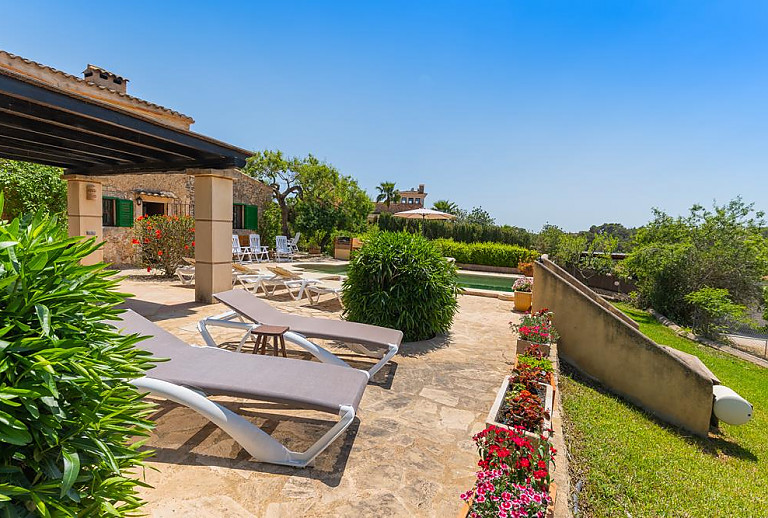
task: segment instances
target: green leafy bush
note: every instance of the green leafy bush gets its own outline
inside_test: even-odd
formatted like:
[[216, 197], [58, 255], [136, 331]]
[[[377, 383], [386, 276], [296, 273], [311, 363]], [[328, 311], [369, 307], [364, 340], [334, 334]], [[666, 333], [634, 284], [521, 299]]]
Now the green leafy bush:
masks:
[[26, 213], [30, 214], [40, 210], [65, 216], [67, 204], [67, 191], [66, 182], [60, 177], [64, 171], [60, 168], [31, 163], [0, 159], [0, 190], [4, 193], [5, 202], [3, 216], [8, 220]]
[[445, 257], [453, 257], [457, 263], [505, 267], [517, 267], [520, 262], [532, 262], [538, 255], [536, 251], [517, 246], [498, 243], [461, 243], [450, 240], [438, 239], [433, 242]]
[[727, 289], [720, 289], [708, 287], [704, 287], [685, 296], [685, 301], [692, 306], [692, 326], [694, 331], [716, 338], [731, 326], [746, 321], [746, 307], [733, 302]]
[[427, 339], [449, 330], [458, 307], [457, 295], [459, 291], [456, 270], [428, 240], [416, 234], [383, 232], [375, 232], [365, 237], [362, 248], [355, 254], [349, 265], [348, 278], [344, 283], [343, 298], [345, 315], [348, 320], [403, 330], [405, 341], [413, 341]]
[[686, 296], [707, 287], [728, 290], [728, 296], [734, 303], [744, 305], [757, 304], [762, 301], [761, 285], [762, 277], [768, 273], [768, 242], [762, 233], [765, 226], [762, 213], [754, 211], [754, 207], [738, 198], [725, 205], [708, 210], [698, 205], [691, 208], [688, 216], [675, 218], [654, 209], [654, 219], [636, 232], [634, 249], [623, 263], [623, 269], [635, 278], [638, 290], [637, 303], [643, 307], [650, 306], [682, 325], [694, 326], [694, 318], [700, 318], [699, 308], [686, 301]]
[[142, 504], [134, 489], [142, 483], [129, 477], [150, 453], [139, 451], [139, 443], [129, 444], [130, 437], [146, 435], [152, 426], [147, 417], [154, 409], [127, 380], [141, 376], [151, 366], [149, 354], [133, 348], [139, 338], [122, 336], [102, 321], [120, 314], [115, 307], [124, 300], [102, 265], [82, 266], [79, 261], [97, 248], [93, 240], [69, 239], [55, 217], [39, 215], [0, 224], [0, 429], [0, 515], [5, 516], [122, 516], [135, 512]]
[[162, 268], [166, 277], [172, 277], [181, 263], [184, 257], [194, 257], [195, 236], [194, 231], [194, 218], [189, 216], [156, 215], [154, 216], [137, 218], [134, 228], [134, 235], [133, 244], [140, 247], [141, 264], [149, 269], [154, 268]]

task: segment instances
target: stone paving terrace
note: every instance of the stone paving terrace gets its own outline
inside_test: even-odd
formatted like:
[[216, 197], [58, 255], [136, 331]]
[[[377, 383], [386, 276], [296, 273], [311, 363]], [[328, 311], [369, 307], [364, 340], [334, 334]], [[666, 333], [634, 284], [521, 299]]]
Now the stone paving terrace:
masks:
[[[455, 516], [459, 508], [458, 494], [472, 487], [477, 456], [471, 436], [482, 428], [496, 392], [513, 359], [512, 303], [493, 298], [460, 296], [460, 311], [449, 334], [425, 342], [405, 343], [393, 361], [375, 376], [365, 391], [356, 422], [308, 468], [296, 469], [256, 462], [226, 434], [192, 410], [158, 399], [157, 426], [147, 445], [157, 452], [143, 476], [153, 488], [141, 490], [151, 516], [208, 516], [267, 517], [290, 516]], [[127, 270], [122, 281], [122, 291], [136, 295], [127, 305], [192, 344], [204, 344], [195, 327], [198, 319], [226, 311], [222, 304], [202, 305], [194, 302], [194, 288]], [[336, 422], [336, 416], [318, 412], [290, 410], [278, 405], [248, 400], [217, 398], [294, 450], [303, 450]], [[341, 306], [327, 295], [316, 308], [304, 300], [297, 302], [279, 292], [269, 301], [282, 310], [310, 316], [340, 318]], [[327, 342], [321, 344], [364, 366], [369, 360]], [[215, 338], [230, 342], [240, 337], [222, 330]], [[289, 345], [289, 357], [303, 357], [303, 353]]]

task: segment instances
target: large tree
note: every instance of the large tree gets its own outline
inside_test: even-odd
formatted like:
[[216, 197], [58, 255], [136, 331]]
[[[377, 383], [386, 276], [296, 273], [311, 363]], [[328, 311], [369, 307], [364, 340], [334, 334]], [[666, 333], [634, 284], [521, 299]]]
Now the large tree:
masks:
[[288, 223], [291, 210], [291, 199], [302, 195], [303, 189], [300, 176], [303, 163], [301, 159], [285, 157], [281, 151], [263, 150], [248, 158], [246, 165], [243, 169], [243, 173], [258, 179], [268, 185], [272, 190], [273, 197], [281, 209], [281, 227], [283, 235], [289, 235]]
[[362, 229], [373, 206], [368, 196], [351, 177], [342, 175], [335, 167], [319, 160], [311, 154], [303, 158], [296, 157], [288, 158], [279, 151], [266, 150], [250, 157], [243, 172], [268, 184], [272, 189], [274, 199], [280, 209], [281, 217], [281, 230], [284, 236], [289, 234], [289, 223], [294, 224], [296, 229], [317, 240], [322, 246], [326, 245], [335, 230], [343, 230], [356, 232]]
[[396, 187], [394, 182], [383, 182], [378, 186], [376, 188], [379, 193], [376, 198], [376, 202], [383, 202], [388, 208], [392, 202], [398, 202], [400, 198], [400, 194]]
[[457, 222], [482, 226], [493, 226], [495, 223], [495, 219], [485, 210], [481, 207], [474, 207], [471, 211], [467, 211], [459, 209], [457, 220]]

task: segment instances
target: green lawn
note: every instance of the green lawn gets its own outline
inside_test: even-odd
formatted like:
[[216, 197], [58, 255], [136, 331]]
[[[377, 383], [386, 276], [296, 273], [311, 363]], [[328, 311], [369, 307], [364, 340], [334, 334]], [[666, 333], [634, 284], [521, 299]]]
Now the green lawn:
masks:
[[561, 385], [574, 481], [583, 480], [584, 484], [579, 496], [580, 516], [768, 517], [768, 370], [719, 352], [678, 336], [645, 312], [620, 304], [619, 308], [640, 323], [640, 330], [655, 341], [698, 356], [724, 383], [755, 405], [754, 420], [743, 426], [721, 425], [722, 435], [712, 435], [707, 439], [695, 438], [680, 430], [662, 423], [643, 411], [607, 393], [576, 375], [561, 376]]

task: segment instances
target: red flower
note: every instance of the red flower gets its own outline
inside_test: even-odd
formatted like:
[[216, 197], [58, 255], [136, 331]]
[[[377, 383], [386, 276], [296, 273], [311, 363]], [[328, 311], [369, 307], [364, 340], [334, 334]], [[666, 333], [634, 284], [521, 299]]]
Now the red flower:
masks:
[[162, 251], [158, 251], [158, 256], [162, 256], [163, 252]]
[[546, 470], [538, 470], [533, 472], [533, 474], [534, 478], [538, 479], [542, 479], [546, 478], [548, 474]]
[[147, 272], [150, 272], [151, 271], [151, 267], [147, 267]]
[[195, 245], [195, 240], [194, 242], [193, 240], [191, 245], [194, 247]]
[[140, 243], [139, 240], [138, 240], [134, 238], [133, 240], [132, 238], [132, 244], [134, 244], [135, 245]]
[[185, 249], [189, 249], [189, 245], [185, 245], [184, 247]]

